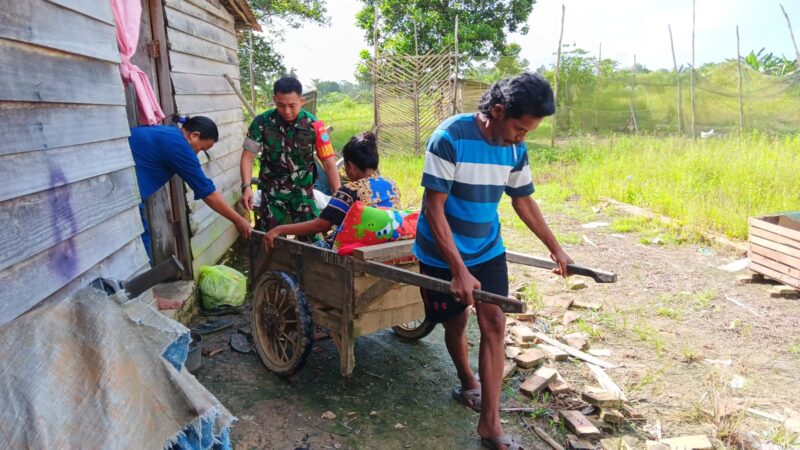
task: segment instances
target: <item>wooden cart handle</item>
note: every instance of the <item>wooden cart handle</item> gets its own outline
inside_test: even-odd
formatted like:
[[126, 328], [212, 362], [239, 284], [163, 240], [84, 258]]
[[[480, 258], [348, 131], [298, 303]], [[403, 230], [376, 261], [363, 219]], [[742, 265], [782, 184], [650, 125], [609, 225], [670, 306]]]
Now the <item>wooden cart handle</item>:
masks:
[[[444, 280], [410, 271], [389, 265], [371, 261], [362, 261], [353, 259], [355, 270], [377, 277], [401, 283], [412, 285], [446, 294], [450, 294], [450, 283]], [[524, 313], [526, 310], [526, 305], [521, 301], [480, 290], [473, 290], [473, 300], [480, 302], [494, 304], [498, 306], [506, 313]]]
[[[579, 275], [589, 277], [598, 283], [613, 283], [617, 282], [617, 274], [575, 264], [568, 264], [567, 269], [569, 275]], [[546, 269], [553, 269], [557, 267], [556, 263], [548, 259], [528, 255], [511, 251], [506, 252], [508, 262], [521, 264]]]

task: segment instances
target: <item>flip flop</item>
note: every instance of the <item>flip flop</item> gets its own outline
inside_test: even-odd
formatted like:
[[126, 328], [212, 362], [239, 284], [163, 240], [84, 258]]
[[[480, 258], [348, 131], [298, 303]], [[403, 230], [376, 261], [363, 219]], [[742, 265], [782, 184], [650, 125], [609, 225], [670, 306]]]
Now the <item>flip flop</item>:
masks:
[[220, 319], [216, 320], [207, 321], [200, 325], [191, 328], [191, 330], [201, 335], [204, 335], [216, 332], [232, 326], [233, 324], [232, 320], [226, 319]]
[[247, 354], [252, 352], [253, 348], [247, 338], [244, 334], [233, 334], [230, 339], [230, 345], [232, 349], [238, 352]]
[[477, 412], [481, 412], [481, 387], [469, 390], [465, 390], [460, 386], [459, 386], [452, 389], [452, 398]]
[[508, 450], [524, 450], [524, 448], [514, 439], [509, 435], [506, 434], [501, 436], [488, 438], [486, 437], [481, 437], [481, 445], [488, 449], [493, 450], [499, 450], [502, 446], [506, 446]]

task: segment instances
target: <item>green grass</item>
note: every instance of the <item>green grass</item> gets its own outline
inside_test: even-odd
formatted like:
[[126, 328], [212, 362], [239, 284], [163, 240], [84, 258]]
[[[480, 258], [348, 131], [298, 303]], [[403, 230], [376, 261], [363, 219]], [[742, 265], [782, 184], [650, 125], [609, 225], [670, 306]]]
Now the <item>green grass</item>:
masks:
[[800, 339], [798, 339], [789, 345], [789, 353], [795, 355], [800, 355]]
[[[615, 136], [605, 139], [574, 138], [558, 150], [541, 150], [542, 155], [530, 158], [544, 163], [546, 167], [534, 167], [534, 173], [552, 173], [547, 179], [567, 188], [590, 203], [596, 203], [607, 197], [646, 208], [652, 211], [675, 218], [677, 222], [697, 229], [718, 231], [734, 237], [747, 238], [747, 217], [777, 212], [800, 210], [800, 178], [794, 174], [800, 173], [800, 136], [773, 137], [758, 133], [751, 133], [740, 138], [736, 136], [696, 141], [687, 138], [644, 136]], [[634, 231], [638, 228], [649, 227], [646, 219], [627, 219], [627, 223], [618, 223], [615, 229]]]

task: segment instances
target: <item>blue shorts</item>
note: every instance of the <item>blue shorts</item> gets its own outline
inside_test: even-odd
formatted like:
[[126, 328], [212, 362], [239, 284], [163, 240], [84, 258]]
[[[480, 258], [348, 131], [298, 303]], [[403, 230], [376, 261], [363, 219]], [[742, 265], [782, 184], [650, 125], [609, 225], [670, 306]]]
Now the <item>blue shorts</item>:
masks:
[[[502, 253], [496, 257], [482, 263], [467, 268], [469, 272], [481, 283], [481, 290], [506, 297], [509, 289], [508, 282], [508, 272], [506, 254]], [[460, 315], [467, 307], [451, 295], [420, 288], [421, 293], [424, 303], [427, 320], [436, 323], [445, 322]], [[452, 279], [450, 268], [438, 268], [419, 262], [420, 273], [448, 281]]]

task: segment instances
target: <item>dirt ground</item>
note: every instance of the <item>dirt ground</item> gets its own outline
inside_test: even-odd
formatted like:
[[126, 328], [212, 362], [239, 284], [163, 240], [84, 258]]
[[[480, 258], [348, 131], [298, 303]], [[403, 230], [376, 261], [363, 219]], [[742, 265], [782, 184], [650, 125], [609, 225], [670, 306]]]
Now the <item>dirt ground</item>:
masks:
[[[551, 227], [566, 242], [565, 247], [576, 262], [618, 273], [619, 281], [614, 284], [595, 284], [586, 278], [587, 289], [568, 291], [563, 280], [543, 270], [511, 265], [511, 287], [519, 288], [532, 307], [543, 312], [535, 325], [551, 334], [576, 331], [585, 333], [592, 348], [611, 350], [611, 355], [601, 358], [620, 366], [606, 371], [625, 391], [630, 402], [647, 420], [609, 430], [607, 436], [624, 436], [632, 448], [641, 448], [660, 431], [664, 438], [703, 433], [719, 448], [734, 448], [745, 439], [764, 448], [800, 448], [800, 442], [786, 425], [744, 412], [747, 408], [787, 416], [800, 409], [800, 301], [768, 296], [769, 285], [736, 283], [737, 276], [748, 272], [729, 273], [718, 268], [743, 257], [735, 252], [701, 243], [679, 243], [674, 231], [651, 224], [634, 232], [623, 233], [628, 218], [612, 208], [591, 209], [576, 202], [554, 208], [543, 207]], [[220, 354], [205, 358], [197, 377], [240, 419], [231, 432], [236, 448], [247, 449], [425, 449], [429, 448], [480, 449], [476, 428], [477, 414], [453, 401], [449, 392], [458, 382], [443, 343], [441, 326], [420, 342], [403, 342], [388, 329], [356, 340], [356, 367], [351, 379], [339, 376], [337, 354], [331, 340], [317, 341], [305, 368], [290, 381], [267, 372], [255, 353], [234, 353], [227, 344], [236, 327], [205, 337], [205, 349], [225, 348]], [[566, 432], [553, 418], [566, 399], [545, 397], [533, 401], [518, 394], [518, 386], [529, 373], [521, 370], [505, 381], [502, 404], [537, 408], [531, 414], [503, 414], [506, 430], [522, 438], [529, 448], [549, 449], [527, 426], [535, 422], [564, 444]], [[537, 239], [504, 214], [504, 236], [509, 250], [545, 255]], [[596, 384], [585, 364], [572, 360], [552, 364], [577, 391]], [[555, 299], [579, 300], [602, 304], [599, 311], [576, 311], [581, 319], [563, 326], [561, 310], [545, 307]], [[737, 403], [742, 409], [725, 418], [717, 418], [712, 404]], [[246, 252], [239, 248], [232, 251], [228, 264], [247, 272]], [[475, 317], [470, 320], [469, 339], [476, 367], [478, 336]], [[599, 220], [611, 224], [597, 228], [581, 228], [581, 224]], [[249, 312], [232, 318], [242, 327], [248, 327]], [[322, 418], [325, 412], [335, 413], [335, 419]]]

